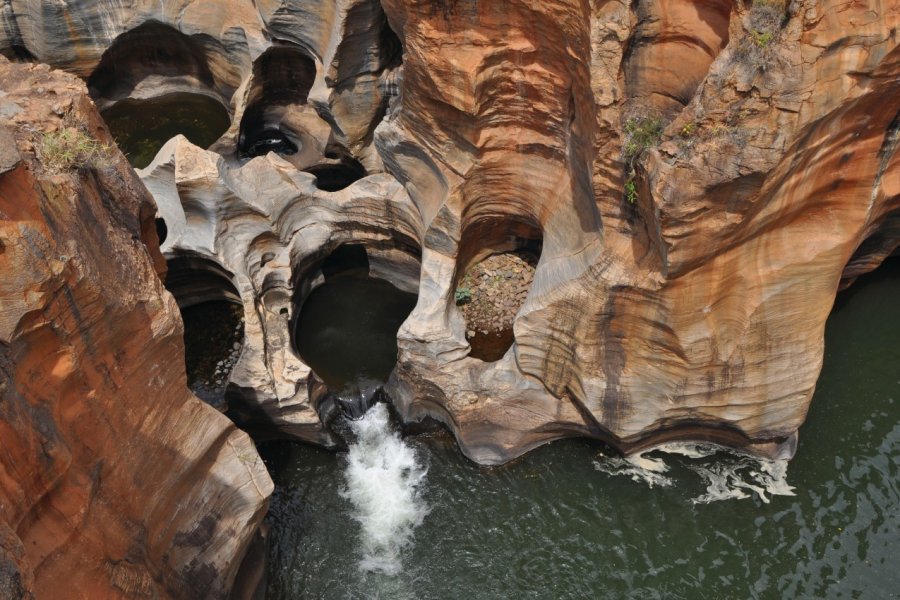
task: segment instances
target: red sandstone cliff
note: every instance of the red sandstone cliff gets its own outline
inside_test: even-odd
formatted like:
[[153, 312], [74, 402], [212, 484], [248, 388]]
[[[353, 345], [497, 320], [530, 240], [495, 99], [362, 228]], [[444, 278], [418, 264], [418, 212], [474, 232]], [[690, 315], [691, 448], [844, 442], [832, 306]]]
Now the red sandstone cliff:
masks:
[[220, 414], [191, 395], [186, 388], [179, 312], [158, 276], [164, 268], [153, 223], [156, 206], [117, 150], [53, 174], [36, 158], [48, 136], [68, 126], [75, 135], [111, 142], [80, 80], [45, 67], [16, 66], [0, 60], [0, 263], [0, 596], [48, 598], [222, 598], [230, 588], [243, 555], [265, 511], [272, 484], [250, 439]]

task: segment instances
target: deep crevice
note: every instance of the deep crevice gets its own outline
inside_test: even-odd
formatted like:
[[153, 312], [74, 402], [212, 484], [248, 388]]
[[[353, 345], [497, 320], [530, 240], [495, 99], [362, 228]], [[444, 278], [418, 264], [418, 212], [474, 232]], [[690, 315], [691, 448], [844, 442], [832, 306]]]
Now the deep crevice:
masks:
[[157, 217], [155, 220], [155, 227], [158, 239], [158, 242], [160, 246], [164, 243], [167, 238], [168, 228], [163, 218]]
[[0, 50], [0, 55], [8, 59], [13, 62], [37, 62], [36, 57], [23, 45], [12, 44], [11, 46], [1, 49]]
[[400, 66], [403, 62], [403, 52], [402, 43], [387, 21], [385, 16], [381, 26], [379, 38], [379, 56], [381, 65], [383, 69], [392, 69]]
[[231, 371], [239, 358], [243, 343], [243, 309], [238, 291], [232, 281], [231, 274], [215, 262], [192, 255], [169, 258], [166, 286], [178, 303], [184, 325], [185, 364], [188, 385], [192, 392], [203, 400], [222, 411], [226, 410], [225, 391]]

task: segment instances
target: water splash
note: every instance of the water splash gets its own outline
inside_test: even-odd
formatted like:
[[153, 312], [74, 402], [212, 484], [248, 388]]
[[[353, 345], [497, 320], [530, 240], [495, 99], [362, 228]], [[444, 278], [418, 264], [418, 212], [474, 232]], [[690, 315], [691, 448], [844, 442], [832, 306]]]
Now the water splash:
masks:
[[340, 495], [352, 503], [355, 509], [353, 517], [362, 527], [362, 551], [361, 570], [381, 572], [388, 575], [397, 575], [401, 569], [400, 553], [411, 541], [415, 528], [421, 524], [428, 512], [428, 508], [421, 496], [421, 488], [428, 470], [419, 460], [413, 448], [405, 444], [398, 434], [391, 429], [386, 404], [378, 403], [360, 419], [351, 422], [350, 426], [357, 439], [349, 448], [345, 478], [345, 486]]
[[639, 453], [628, 457], [608, 456], [594, 462], [594, 467], [599, 471], [612, 475], [628, 476], [636, 482], [643, 482], [651, 488], [655, 486], [668, 487], [674, 485], [674, 480], [664, 475], [669, 469], [668, 465], [660, 458], [651, 458]]
[[[726, 500], [747, 498], [754, 494], [764, 503], [769, 503], [772, 496], [794, 496], [794, 488], [787, 483], [788, 459], [771, 460], [757, 457], [712, 444], [684, 443], [678, 442], [663, 445], [647, 452], [662, 452], [670, 455], [670, 459], [679, 460], [673, 457], [680, 456], [682, 464], [702, 478], [706, 487], [705, 493], [692, 499], [696, 505]], [[662, 456], [648, 457], [643, 452], [629, 457], [606, 456], [594, 461], [595, 469], [611, 475], [630, 477], [634, 481], [646, 483], [650, 487], [658, 486], [667, 487], [676, 484], [675, 477], [665, 475], [671, 468]], [[713, 461], [701, 460], [715, 456]]]

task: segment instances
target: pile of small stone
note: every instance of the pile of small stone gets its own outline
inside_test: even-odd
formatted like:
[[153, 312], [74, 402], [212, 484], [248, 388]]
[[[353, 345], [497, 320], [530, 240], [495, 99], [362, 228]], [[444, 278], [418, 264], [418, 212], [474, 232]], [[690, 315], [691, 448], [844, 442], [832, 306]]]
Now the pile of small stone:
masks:
[[[224, 360], [217, 361], [212, 380], [207, 382], [208, 385], [213, 385], [224, 388], [225, 383], [240, 355], [242, 345], [240, 341], [235, 341]], [[243, 320], [242, 318], [234, 332], [234, 337], [239, 340], [243, 331]]]
[[467, 337], [471, 338], [479, 332], [483, 334], [497, 333], [511, 328], [515, 317], [524, 302], [533, 280], [536, 262], [534, 257], [524, 252], [508, 252], [491, 256], [470, 268], [463, 277], [456, 289], [456, 302], [460, 307], [467, 323]]
[[230, 374], [241, 355], [244, 325], [242, 307], [238, 305], [231, 305], [226, 308], [205, 309], [201, 306], [185, 309], [192, 312], [185, 317], [185, 335], [186, 363], [189, 387], [196, 396], [218, 408], [223, 408], [224, 391]]

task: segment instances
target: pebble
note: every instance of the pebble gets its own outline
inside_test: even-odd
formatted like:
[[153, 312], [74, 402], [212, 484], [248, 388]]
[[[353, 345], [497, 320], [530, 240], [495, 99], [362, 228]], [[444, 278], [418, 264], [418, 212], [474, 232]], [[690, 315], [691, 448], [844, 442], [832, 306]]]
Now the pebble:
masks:
[[515, 253], [505, 253], [487, 258], [465, 274], [464, 285], [472, 290], [472, 301], [460, 307], [468, 325], [466, 333], [468, 337], [474, 337], [476, 330], [486, 334], [511, 327], [517, 313], [527, 297], [533, 277], [534, 269], [530, 261]]

